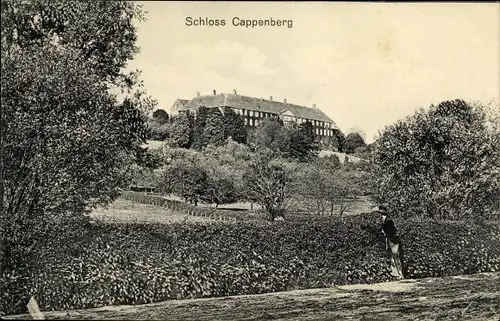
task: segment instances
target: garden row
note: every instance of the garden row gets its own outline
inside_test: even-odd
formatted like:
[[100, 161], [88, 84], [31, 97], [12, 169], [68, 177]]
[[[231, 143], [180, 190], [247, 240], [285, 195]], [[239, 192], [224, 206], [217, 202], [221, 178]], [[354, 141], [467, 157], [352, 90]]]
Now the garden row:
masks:
[[[108, 305], [139, 304], [174, 299], [251, 294], [355, 283], [373, 283], [391, 280], [388, 257], [384, 249], [384, 242], [378, 233], [377, 216], [361, 215], [346, 218], [315, 221], [304, 220], [274, 224], [247, 222], [203, 224], [108, 224], [104, 223], [86, 224], [73, 231], [72, 241], [68, 242], [61, 230], [50, 231], [53, 235], [24, 269], [18, 268], [14, 274], [7, 274], [2, 281], [3, 287], [0, 296], [1, 311], [8, 314], [23, 313], [30, 295], [35, 295], [42, 310], [58, 310], [88, 308]], [[407, 278], [416, 278], [498, 271], [500, 267], [500, 231], [497, 223], [447, 223], [428, 220], [424, 222], [413, 221], [399, 222], [403, 247], [404, 272]]]
[[236, 222], [241, 221], [248, 221], [255, 217], [255, 215], [251, 215], [246, 211], [223, 210], [212, 208], [195, 206], [180, 201], [168, 199], [162, 196], [130, 191], [123, 191], [120, 196], [121, 198], [138, 203], [159, 206], [175, 211], [181, 212], [191, 216], [205, 217], [220, 221]]

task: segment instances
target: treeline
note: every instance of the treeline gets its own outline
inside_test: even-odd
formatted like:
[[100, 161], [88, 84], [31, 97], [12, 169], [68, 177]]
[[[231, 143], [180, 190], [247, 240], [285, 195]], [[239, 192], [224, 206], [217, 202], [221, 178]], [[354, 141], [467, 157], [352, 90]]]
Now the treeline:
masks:
[[339, 130], [334, 130], [334, 136], [321, 139], [315, 134], [312, 124], [308, 122], [299, 125], [295, 123], [285, 127], [283, 123], [277, 116], [260, 120], [258, 127], [245, 126], [243, 117], [237, 114], [230, 108], [226, 108], [222, 111], [218, 108], [207, 108], [202, 106], [198, 109], [196, 117], [191, 114], [182, 114], [170, 117], [166, 111], [157, 109], [148, 120], [150, 131], [149, 139], [154, 140], [166, 141], [169, 146], [194, 149], [199, 151], [208, 145], [217, 146], [223, 145], [228, 138], [251, 147], [262, 145], [284, 154], [283, 155], [302, 159], [306, 159], [309, 153], [322, 149], [330, 149], [350, 154], [356, 153], [364, 156], [369, 149], [360, 133], [351, 133], [346, 136]]

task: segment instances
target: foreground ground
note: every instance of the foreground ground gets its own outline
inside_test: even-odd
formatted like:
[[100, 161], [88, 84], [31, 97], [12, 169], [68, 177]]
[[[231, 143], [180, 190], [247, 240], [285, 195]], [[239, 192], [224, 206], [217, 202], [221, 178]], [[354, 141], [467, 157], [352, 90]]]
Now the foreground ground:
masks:
[[[285, 292], [259, 295], [204, 299], [173, 301], [137, 306], [122, 306], [73, 311], [44, 313], [46, 319], [116, 319], [179, 320], [335, 320], [487, 320], [500, 320], [499, 303], [499, 273], [486, 273], [468, 276], [409, 280], [368, 285], [359, 285]], [[9, 317], [8, 319], [22, 319], [30, 316]]]

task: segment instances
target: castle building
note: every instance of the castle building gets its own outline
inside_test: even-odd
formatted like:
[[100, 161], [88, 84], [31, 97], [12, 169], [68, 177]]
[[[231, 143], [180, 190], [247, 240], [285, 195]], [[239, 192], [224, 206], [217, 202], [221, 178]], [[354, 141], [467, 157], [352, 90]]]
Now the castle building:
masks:
[[258, 125], [263, 119], [271, 117], [277, 117], [281, 119], [285, 125], [293, 122], [299, 124], [309, 121], [313, 126], [316, 134], [320, 137], [327, 137], [334, 136], [335, 132], [338, 128], [334, 121], [330, 119], [327, 115], [317, 108], [315, 104], [311, 107], [302, 106], [288, 103], [286, 99], [282, 102], [273, 100], [272, 96], [267, 99], [245, 96], [237, 94], [236, 89], [232, 94], [224, 93], [219, 94], [214, 90], [212, 95], [201, 95], [197, 92], [197, 96], [190, 100], [177, 99], [174, 103], [170, 110], [171, 115], [188, 112], [192, 113], [196, 113], [199, 107], [203, 106], [209, 108], [218, 108], [222, 111], [226, 108], [230, 108], [236, 113], [243, 116], [245, 124], [252, 127]]

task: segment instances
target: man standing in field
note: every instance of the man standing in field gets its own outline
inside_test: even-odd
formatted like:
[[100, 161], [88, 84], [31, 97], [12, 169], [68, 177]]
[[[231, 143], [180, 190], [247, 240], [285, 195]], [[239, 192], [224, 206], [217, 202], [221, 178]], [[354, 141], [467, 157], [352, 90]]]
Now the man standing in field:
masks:
[[390, 250], [392, 261], [397, 272], [397, 276], [401, 279], [403, 278], [402, 267], [400, 256], [400, 252], [401, 242], [396, 228], [393, 220], [388, 218], [387, 211], [388, 213], [387, 206], [381, 205], [374, 209], [374, 211], [380, 214], [382, 219], [382, 223], [381, 230], [385, 238], [386, 250]]

